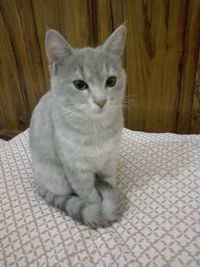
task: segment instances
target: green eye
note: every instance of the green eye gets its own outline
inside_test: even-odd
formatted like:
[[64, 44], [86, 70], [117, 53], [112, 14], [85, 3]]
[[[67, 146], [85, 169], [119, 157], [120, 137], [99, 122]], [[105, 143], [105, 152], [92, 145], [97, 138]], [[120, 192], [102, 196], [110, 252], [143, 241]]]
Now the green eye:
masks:
[[105, 86], [108, 87], [113, 87], [116, 83], [117, 78], [114, 76], [109, 77], [106, 81], [106, 82]]
[[82, 80], [77, 80], [73, 81], [73, 83], [76, 88], [76, 89], [81, 90], [86, 90], [88, 88], [88, 84]]

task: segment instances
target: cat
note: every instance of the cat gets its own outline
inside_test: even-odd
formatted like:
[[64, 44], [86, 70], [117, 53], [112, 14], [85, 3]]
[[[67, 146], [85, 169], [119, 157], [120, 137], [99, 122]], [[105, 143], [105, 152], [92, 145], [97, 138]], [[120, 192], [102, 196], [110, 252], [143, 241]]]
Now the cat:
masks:
[[50, 90], [42, 97], [32, 113], [30, 125], [30, 148], [33, 172], [37, 192], [48, 203], [62, 210], [73, 219], [93, 228], [109, 226], [119, 219], [120, 203], [120, 197], [119, 192], [116, 188], [116, 160], [118, 153], [123, 124], [122, 105], [126, 82], [126, 75], [121, 58], [123, 54], [126, 36], [126, 28], [123, 23], [111, 34], [103, 44], [95, 48], [87, 47], [79, 49], [71, 47], [61, 34], [53, 29], [48, 29], [45, 38], [46, 53], [48, 58], [51, 81]]

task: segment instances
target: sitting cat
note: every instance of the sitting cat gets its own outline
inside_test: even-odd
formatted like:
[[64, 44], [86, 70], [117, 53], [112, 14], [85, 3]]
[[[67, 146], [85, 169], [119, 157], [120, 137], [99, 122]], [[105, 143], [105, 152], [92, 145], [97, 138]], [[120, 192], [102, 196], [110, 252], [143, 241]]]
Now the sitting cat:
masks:
[[104, 44], [95, 48], [88, 47], [80, 49], [72, 48], [56, 30], [51, 29], [47, 31], [45, 40], [51, 78], [51, 89], [41, 98], [32, 115], [30, 127], [30, 147], [33, 171], [37, 192], [49, 203], [58, 208], [63, 210], [71, 217], [91, 227], [103, 227], [109, 225], [118, 219], [120, 206], [118, 192], [115, 188], [116, 179], [115, 175], [116, 161], [123, 124], [122, 105], [126, 81], [126, 76], [122, 64], [121, 57], [123, 53], [126, 35], [126, 25], [121, 25], [111, 35]]

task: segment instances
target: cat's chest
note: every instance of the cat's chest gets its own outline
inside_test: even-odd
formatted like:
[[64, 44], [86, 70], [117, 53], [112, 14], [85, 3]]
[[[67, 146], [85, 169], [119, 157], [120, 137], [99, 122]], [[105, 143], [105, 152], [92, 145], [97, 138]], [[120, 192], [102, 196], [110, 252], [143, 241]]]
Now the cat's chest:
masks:
[[92, 168], [95, 170], [102, 170], [107, 163], [108, 162], [116, 157], [118, 150], [119, 143], [120, 139], [120, 135], [119, 134], [115, 134], [112, 136], [107, 136], [107, 138], [101, 136], [91, 137], [91, 139], [86, 141], [85, 143], [84, 140], [81, 146], [80, 147], [80, 151], [78, 148], [74, 154], [74, 158], [79, 158], [79, 162], [83, 162], [81, 163], [86, 166], [84, 167], [91, 166], [88, 168]]
[[88, 152], [88, 156], [99, 158], [104, 157], [104, 159], [105, 159], [115, 152], [116, 148], [117, 145], [118, 147], [119, 140], [119, 136], [116, 134], [112, 136], [103, 137], [99, 136], [95, 137], [91, 137], [89, 141], [90, 142], [87, 142], [83, 143], [83, 150], [87, 151]]
[[58, 134], [58, 138], [60, 145], [61, 149], [65, 150], [66, 154], [71, 156], [75, 160], [83, 158], [86, 159], [93, 161], [101, 161], [108, 160], [108, 158], [115, 156], [117, 152], [120, 140], [121, 131], [120, 133], [120, 131], [113, 133], [107, 132], [105, 131], [104, 133], [100, 133], [96, 132], [92, 134], [88, 134], [70, 133], [68, 131], [68, 134], [64, 136], [62, 134]]

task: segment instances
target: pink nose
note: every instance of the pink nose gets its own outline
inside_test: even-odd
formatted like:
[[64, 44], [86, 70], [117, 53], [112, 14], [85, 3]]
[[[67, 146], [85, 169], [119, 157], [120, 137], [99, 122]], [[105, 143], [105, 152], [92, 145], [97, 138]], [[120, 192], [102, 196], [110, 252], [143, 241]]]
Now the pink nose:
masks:
[[102, 99], [102, 100], [95, 101], [96, 104], [101, 108], [103, 108], [107, 101], [106, 99]]

